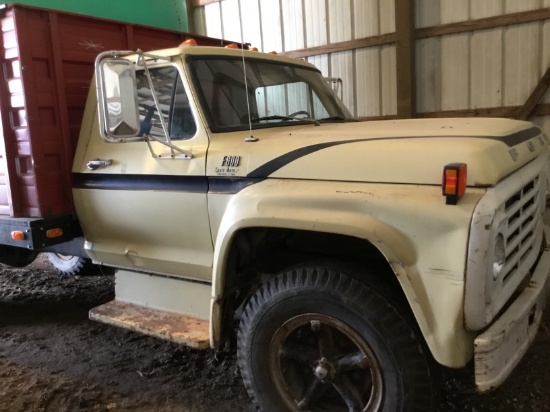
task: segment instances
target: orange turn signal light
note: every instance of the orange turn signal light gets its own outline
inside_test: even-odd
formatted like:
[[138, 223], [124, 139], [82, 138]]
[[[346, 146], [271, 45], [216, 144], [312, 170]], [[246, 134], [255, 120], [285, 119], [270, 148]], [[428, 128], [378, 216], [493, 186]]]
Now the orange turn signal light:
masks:
[[197, 46], [197, 44], [196, 40], [191, 38], [184, 41], [179, 45], [181, 46]]
[[237, 44], [233, 43], [226, 45], [225, 48], [233, 49], [237, 49], [239, 48]]
[[251, 51], [258, 52], [258, 48], [257, 47], [253, 47], [249, 49]]
[[53, 228], [55, 229], [50, 229], [46, 231], [46, 237], [49, 238], [54, 238], [61, 237], [63, 234], [63, 230], [60, 228]]
[[467, 165], [464, 163], [452, 163], [454, 164], [449, 164], [444, 167], [442, 183], [442, 190], [443, 194], [446, 198], [446, 204], [456, 205], [459, 199], [465, 194], [467, 178]]
[[21, 231], [12, 231], [11, 234], [12, 239], [17, 241], [21, 241], [25, 240], [25, 233]]

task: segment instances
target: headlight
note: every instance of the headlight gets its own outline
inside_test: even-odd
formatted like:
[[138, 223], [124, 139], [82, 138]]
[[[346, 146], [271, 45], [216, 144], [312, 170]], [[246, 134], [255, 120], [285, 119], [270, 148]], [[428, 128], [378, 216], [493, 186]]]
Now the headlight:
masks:
[[495, 240], [495, 244], [493, 258], [493, 280], [497, 280], [499, 276], [503, 269], [505, 262], [505, 256], [504, 239], [502, 234], [498, 234]]

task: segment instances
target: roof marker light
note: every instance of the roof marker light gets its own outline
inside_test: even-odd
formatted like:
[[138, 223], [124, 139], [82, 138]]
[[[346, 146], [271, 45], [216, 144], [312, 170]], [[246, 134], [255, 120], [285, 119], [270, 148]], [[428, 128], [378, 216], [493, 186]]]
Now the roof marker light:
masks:
[[444, 166], [442, 184], [442, 190], [443, 194], [446, 198], [446, 204], [451, 205], [456, 205], [459, 199], [465, 194], [467, 178], [467, 165], [464, 163], [452, 163]]
[[233, 43], [226, 45], [225, 48], [232, 49], [237, 49], [239, 48], [237, 44], [236, 43]]

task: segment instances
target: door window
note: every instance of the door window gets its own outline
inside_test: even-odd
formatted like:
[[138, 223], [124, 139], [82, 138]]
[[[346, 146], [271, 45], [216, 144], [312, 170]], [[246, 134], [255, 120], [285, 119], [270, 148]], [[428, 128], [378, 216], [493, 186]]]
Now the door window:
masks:
[[159, 105], [160, 113], [155, 104], [151, 88], [144, 70], [137, 71], [136, 76], [138, 92], [138, 101], [140, 116], [140, 136], [150, 135], [164, 139], [165, 135], [162, 126], [161, 115], [164, 121], [171, 140], [182, 140], [191, 138], [196, 134], [197, 128], [195, 120], [191, 110], [188, 98], [178, 71], [174, 65], [160, 68], [150, 68], [149, 72], [152, 80], [153, 86]]

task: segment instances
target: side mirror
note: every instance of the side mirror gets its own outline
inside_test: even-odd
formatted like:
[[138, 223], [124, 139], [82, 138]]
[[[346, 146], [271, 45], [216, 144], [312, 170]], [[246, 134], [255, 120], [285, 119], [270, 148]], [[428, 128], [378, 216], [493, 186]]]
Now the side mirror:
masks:
[[116, 58], [109, 58], [100, 60], [96, 64], [96, 81], [97, 87], [100, 130], [102, 137], [108, 141], [117, 142], [131, 137], [135, 137], [139, 134], [140, 126], [136, 81], [134, 64], [128, 60]]

